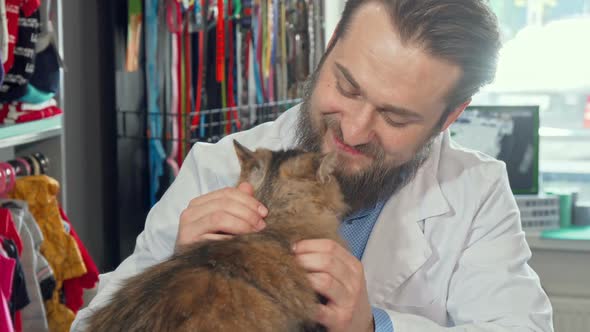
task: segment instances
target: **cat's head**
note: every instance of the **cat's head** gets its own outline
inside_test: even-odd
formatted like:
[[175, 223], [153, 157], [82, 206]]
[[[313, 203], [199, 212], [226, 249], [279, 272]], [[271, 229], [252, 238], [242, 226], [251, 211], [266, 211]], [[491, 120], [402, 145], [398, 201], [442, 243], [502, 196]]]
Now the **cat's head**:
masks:
[[334, 154], [323, 154], [293, 150], [273, 151], [265, 149], [250, 150], [234, 140], [234, 145], [241, 167], [240, 182], [249, 182], [254, 188], [256, 198], [265, 204], [271, 204], [278, 199], [295, 200], [328, 206], [335, 210], [339, 214], [343, 214], [346, 209], [338, 182], [333, 175], [337, 160]]

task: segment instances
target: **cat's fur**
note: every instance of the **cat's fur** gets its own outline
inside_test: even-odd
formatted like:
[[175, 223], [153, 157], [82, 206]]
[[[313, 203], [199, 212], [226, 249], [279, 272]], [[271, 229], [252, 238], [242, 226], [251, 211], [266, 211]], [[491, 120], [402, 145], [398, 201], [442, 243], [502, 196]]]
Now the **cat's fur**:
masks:
[[332, 176], [336, 158], [332, 155], [325, 156], [293, 150], [285, 151], [274, 151], [259, 149], [253, 152], [233, 141], [241, 166], [240, 182], [246, 181], [254, 185], [256, 198], [269, 208], [270, 213], [265, 219], [267, 227], [259, 233], [237, 236], [227, 241], [208, 241], [183, 248], [171, 258], [126, 281], [107, 306], [98, 310], [90, 319], [90, 331], [200, 331], [255, 332], [310, 331], [318, 328], [311, 323], [319, 300], [306, 277], [306, 273], [296, 262], [291, 250], [292, 244], [303, 239], [327, 238], [343, 243], [338, 234], [339, 219], [347, 210], [338, 183]]

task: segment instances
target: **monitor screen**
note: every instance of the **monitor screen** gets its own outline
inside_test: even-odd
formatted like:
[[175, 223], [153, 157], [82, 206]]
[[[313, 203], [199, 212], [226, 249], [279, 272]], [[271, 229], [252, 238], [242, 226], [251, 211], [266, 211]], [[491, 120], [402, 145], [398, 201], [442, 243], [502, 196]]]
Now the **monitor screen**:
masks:
[[451, 127], [451, 135], [454, 141], [467, 148], [479, 151], [506, 163], [507, 170], [511, 187], [514, 194], [538, 194], [539, 187], [539, 106], [469, 106]]

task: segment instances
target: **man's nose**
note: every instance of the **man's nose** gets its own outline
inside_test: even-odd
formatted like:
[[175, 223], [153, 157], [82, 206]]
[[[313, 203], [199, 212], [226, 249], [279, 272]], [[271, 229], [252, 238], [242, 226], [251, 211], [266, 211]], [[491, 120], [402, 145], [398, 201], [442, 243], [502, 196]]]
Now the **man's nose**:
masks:
[[361, 108], [344, 113], [341, 120], [341, 126], [344, 143], [350, 146], [355, 146], [369, 143], [374, 137], [373, 124], [375, 112], [373, 106], [369, 103], [365, 103]]

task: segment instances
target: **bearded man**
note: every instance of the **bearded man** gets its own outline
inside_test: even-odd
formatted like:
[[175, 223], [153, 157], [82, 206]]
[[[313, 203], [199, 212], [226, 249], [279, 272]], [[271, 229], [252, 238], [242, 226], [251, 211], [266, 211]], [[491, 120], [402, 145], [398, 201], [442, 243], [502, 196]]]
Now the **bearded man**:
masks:
[[448, 128], [461, 114], [479, 89], [493, 80], [500, 43], [496, 18], [483, 0], [348, 0], [340, 22], [319, 66], [309, 80], [301, 104], [286, 112], [275, 121], [227, 137], [216, 144], [195, 144], [176, 180], [149, 214], [144, 231], [138, 238], [135, 252], [114, 271], [101, 277], [100, 290], [90, 306], [79, 314], [73, 330], [82, 329], [85, 315], [105, 303], [121, 281], [169, 257], [178, 246], [205, 240], [223, 240], [232, 236], [263, 230], [267, 209], [253, 197], [253, 187], [247, 183], [234, 187], [240, 169], [232, 144], [234, 138], [249, 148], [287, 149], [298, 147], [307, 150], [336, 153], [339, 163], [336, 174], [352, 212], [342, 221], [340, 232], [349, 244], [349, 249], [325, 239], [305, 240], [294, 246], [297, 261], [307, 270], [312, 287], [328, 300], [317, 311], [317, 321], [332, 331], [552, 331], [552, 308], [536, 274], [528, 265], [531, 254], [521, 227], [518, 209], [511, 191], [504, 163], [482, 154], [464, 149], [451, 140]]

